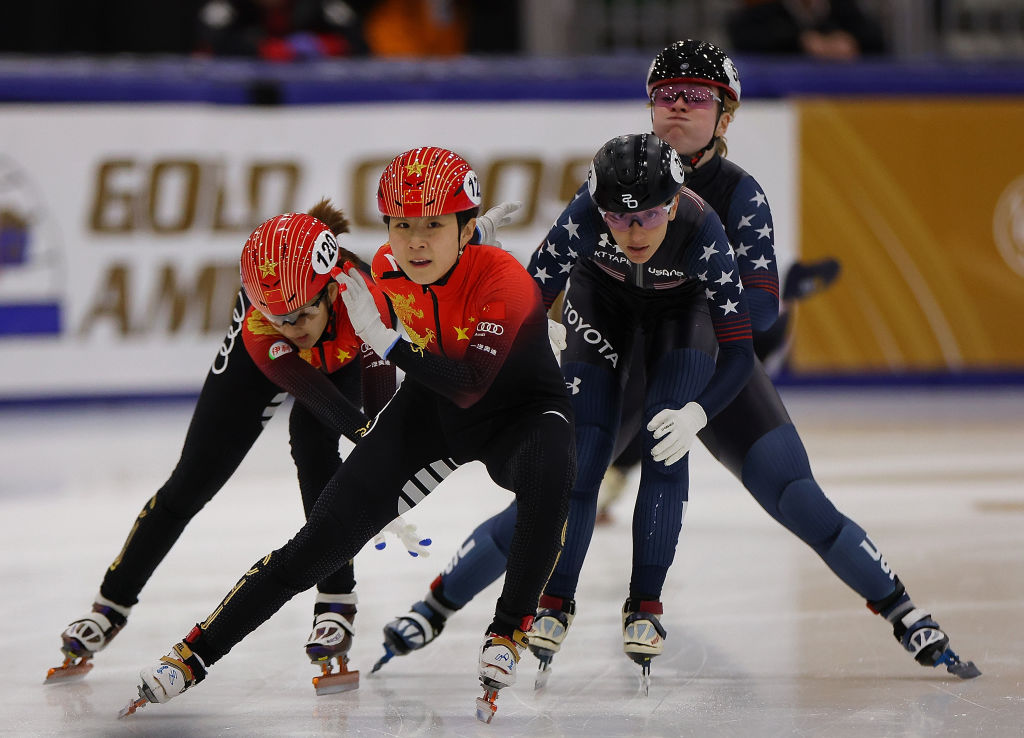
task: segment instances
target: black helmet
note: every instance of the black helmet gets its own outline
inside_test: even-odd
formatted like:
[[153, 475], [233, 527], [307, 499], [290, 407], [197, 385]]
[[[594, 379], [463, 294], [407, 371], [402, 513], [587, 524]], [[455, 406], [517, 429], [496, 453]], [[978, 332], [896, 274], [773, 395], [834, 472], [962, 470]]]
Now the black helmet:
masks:
[[594, 157], [588, 175], [588, 184], [591, 197], [600, 208], [609, 212], [625, 213], [650, 209], [666, 203], [681, 189], [684, 180], [683, 167], [678, 155], [671, 146], [652, 133], [619, 136], [606, 142]]
[[663, 84], [677, 82], [693, 82], [713, 85], [721, 89], [736, 102], [740, 100], [741, 87], [737, 69], [732, 61], [721, 49], [709, 42], [688, 39], [676, 42], [662, 50], [653, 60], [647, 75], [647, 93], [649, 97], [654, 88]]

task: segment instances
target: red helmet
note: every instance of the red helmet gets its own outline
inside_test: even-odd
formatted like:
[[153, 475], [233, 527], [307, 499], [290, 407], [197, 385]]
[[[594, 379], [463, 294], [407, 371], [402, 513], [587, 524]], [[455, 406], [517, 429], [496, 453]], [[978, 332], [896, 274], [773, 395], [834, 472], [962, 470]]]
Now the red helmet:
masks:
[[428, 217], [460, 212], [479, 206], [481, 201], [479, 179], [468, 163], [460, 156], [449, 150], [436, 147], [421, 147], [406, 152], [394, 158], [381, 175], [377, 195], [379, 212], [390, 217]]
[[261, 312], [272, 315], [283, 315], [293, 312], [315, 299], [331, 280], [330, 271], [337, 261], [339, 250], [337, 240], [329, 228], [318, 219], [303, 213], [288, 213], [268, 219], [254, 230], [244, 245], [240, 260], [240, 268], [242, 284], [251, 303]]

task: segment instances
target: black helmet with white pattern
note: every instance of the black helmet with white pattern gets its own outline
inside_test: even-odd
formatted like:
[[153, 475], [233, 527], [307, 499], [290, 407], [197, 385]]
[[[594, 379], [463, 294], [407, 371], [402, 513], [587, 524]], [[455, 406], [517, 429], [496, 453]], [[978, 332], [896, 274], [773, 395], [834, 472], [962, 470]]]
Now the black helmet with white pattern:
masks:
[[594, 157], [588, 175], [588, 184], [591, 197], [602, 210], [615, 213], [636, 212], [653, 208], [668, 202], [683, 186], [684, 177], [682, 164], [677, 154], [670, 145], [652, 133], [619, 136], [606, 142]]
[[646, 86], [648, 97], [656, 86], [674, 83], [689, 83], [707, 84], [720, 88], [727, 95], [738, 102], [741, 94], [741, 87], [737, 69], [731, 59], [718, 47], [710, 42], [688, 39], [676, 42], [665, 48], [654, 58], [647, 74]]

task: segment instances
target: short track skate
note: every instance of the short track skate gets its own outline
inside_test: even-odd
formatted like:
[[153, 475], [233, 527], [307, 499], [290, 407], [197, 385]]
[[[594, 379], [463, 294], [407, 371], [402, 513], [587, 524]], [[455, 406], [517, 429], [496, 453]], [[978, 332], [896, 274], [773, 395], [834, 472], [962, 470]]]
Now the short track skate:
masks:
[[652, 656], [644, 654], [632, 654], [626, 654], [636, 663], [641, 667], [640, 684], [640, 689], [645, 696], [649, 696], [650, 682], [650, 675]]
[[140, 686], [139, 691], [139, 698], [131, 701], [123, 708], [119, 712], [117, 717], [120, 719], [132, 715], [140, 708], [144, 706], [150, 702], [144, 695]]
[[947, 647], [935, 662], [935, 668], [943, 664], [946, 668], [947, 672], [961, 679], [966, 680], [976, 678], [982, 674], [979, 668], [975, 665], [973, 661], [962, 661], [957, 654]]
[[338, 671], [333, 671], [334, 660], [330, 659], [318, 664], [322, 670], [321, 675], [312, 678], [312, 683], [318, 696], [326, 695], [358, 689], [359, 685], [359, 671], [347, 669], [348, 656], [338, 657]]
[[371, 669], [371, 675], [377, 673], [382, 668], [384, 664], [388, 663], [396, 654], [385, 642], [384, 647], [385, 653], [381, 656]]
[[497, 711], [497, 707], [495, 703], [499, 692], [499, 688], [488, 685], [482, 678], [481, 683], [484, 688], [484, 696], [476, 698], [476, 715], [478, 720], [485, 723], [490, 724], [493, 717]]
[[65, 660], [61, 665], [49, 668], [43, 684], [71, 683], [81, 680], [92, 670], [91, 655], [76, 655], [65, 652]]
[[551, 675], [551, 666], [555, 653], [551, 650], [539, 648], [533, 648], [532, 651], [539, 661], [538, 668], [535, 676], [534, 689], [539, 690], [544, 689], [547, 685]]

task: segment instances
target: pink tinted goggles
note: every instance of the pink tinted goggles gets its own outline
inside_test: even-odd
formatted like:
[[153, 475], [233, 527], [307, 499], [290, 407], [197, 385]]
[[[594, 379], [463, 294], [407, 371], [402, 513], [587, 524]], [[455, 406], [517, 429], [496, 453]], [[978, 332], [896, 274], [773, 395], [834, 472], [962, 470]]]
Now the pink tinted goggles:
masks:
[[653, 90], [651, 94], [651, 101], [655, 107], [670, 108], [681, 98], [685, 107], [693, 109], [709, 109], [721, 102], [721, 98], [705, 87], [683, 84], [667, 84]]

